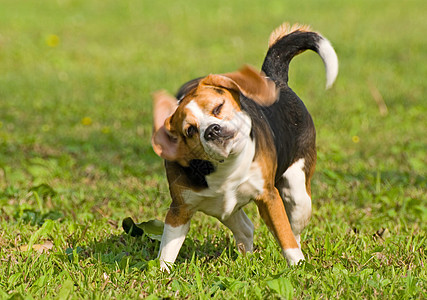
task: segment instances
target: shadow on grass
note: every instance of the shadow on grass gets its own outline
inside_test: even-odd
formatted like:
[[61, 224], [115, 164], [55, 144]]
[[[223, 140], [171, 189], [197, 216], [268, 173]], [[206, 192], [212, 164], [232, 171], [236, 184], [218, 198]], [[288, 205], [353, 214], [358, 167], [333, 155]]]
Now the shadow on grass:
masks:
[[[84, 249], [77, 249], [79, 259], [93, 259], [102, 264], [111, 271], [123, 270], [127, 268], [131, 269], [135, 268], [141, 270], [145, 270], [148, 266], [156, 263], [152, 262], [157, 258], [160, 242], [152, 239], [145, 235], [138, 237], [133, 237], [124, 233], [120, 235], [110, 235], [107, 239], [93, 242]], [[226, 256], [234, 261], [239, 256], [235, 250], [234, 241], [228, 237], [209, 236], [205, 240], [201, 241], [195, 239], [187, 238], [184, 243], [180, 251], [175, 264], [179, 265], [194, 258], [208, 262], [216, 259], [225, 252]], [[72, 255], [68, 257], [72, 260]]]

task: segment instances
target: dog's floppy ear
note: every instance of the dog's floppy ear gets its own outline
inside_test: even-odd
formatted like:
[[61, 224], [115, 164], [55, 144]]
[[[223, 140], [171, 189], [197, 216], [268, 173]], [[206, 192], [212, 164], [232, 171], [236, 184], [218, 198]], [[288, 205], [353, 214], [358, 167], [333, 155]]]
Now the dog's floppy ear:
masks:
[[200, 81], [203, 77], [199, 77], [199, 78], [194, 79], [187, 82], [181, 86], [176, 95], [176, 98], [180, 101], [192, 90], [197, 87]]
[[153, 149], [156, 153], [158, 155], [164, 159], [173, 161], [176, 158], [178, 150], [178, 144], [177, 139], [170, 135], [169, 128], [167, 128], [170, 121], [170, 117], [175, 111], [177, 107], [177, 99], [164, 91], [160, 91], [153, 93], [153, 132], [151, 141]]
[[218, 75], [210, 75], [204, 78], [200, 83], [200, 84], [216, 86], [237, 91], [261, 105], [266, 106], [272, 105], [278, 99], [278, 90], [274, 82], [266, 77], [264, 73], [256, 70], [250, 66], [246, 65], [239, 70], [235, 72]]

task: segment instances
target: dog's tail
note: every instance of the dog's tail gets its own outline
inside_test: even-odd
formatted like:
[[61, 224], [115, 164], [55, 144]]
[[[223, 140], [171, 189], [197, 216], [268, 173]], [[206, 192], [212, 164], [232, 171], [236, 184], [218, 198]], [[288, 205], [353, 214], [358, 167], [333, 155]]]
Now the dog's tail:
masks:
[[314, 51], [319, 54], [323, 61], [326, 69], [326, 88], [330, 88], [336, 79], [338, 72], [338, 58], [330, 42], [320, 34], [312, 31], [309, 26], [296, 24], [292, 26], [288, 23], [284, 23], [271, 33], [269, 41], [269, 49], [263, 64], [262, 69], [270, 78], [283, 84], [287, 85], [288, 81], [288, 72], [289, 64], [293, 57], [309, 49]]

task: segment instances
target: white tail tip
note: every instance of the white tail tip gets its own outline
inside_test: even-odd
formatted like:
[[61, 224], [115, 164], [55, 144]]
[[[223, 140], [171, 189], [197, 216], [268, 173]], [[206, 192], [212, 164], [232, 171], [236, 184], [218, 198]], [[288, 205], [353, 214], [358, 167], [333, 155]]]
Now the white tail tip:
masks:
[[338, 74], [338, 58], [336, 53], [330, 42], [322, 36], [317, 45], [318, 47], [318, 52], [324, 63], [326, 71], [326, 89], [329, 89], [333, 84]]

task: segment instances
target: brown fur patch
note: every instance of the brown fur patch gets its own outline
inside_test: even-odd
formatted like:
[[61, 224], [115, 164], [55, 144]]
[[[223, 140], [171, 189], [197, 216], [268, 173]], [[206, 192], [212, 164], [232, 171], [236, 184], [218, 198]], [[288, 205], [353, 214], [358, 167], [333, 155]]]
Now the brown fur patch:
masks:
[[244, 65], [240, 70], [234, 72], [218, 75], [214, 74], [208, 76], [201, 80], [201, 85], [209, 85], [219, 87], [221, 87], [239, 92], [261, 105], [266, 106], [272, 105], [277, 100], [278, 94], [278, 90], [274, 82], [266, 77], [265, 74], [248, 65]]
[[277, 28], [270, 34], [269, 41], [269, 48], [273, 46], [276, 42], [287, 35], [297, 31], [305, 32], [309, 32], [312, 31], [309, 25], [305, 25], [296, 23], [292, 25], [290, 23], [286, 22], [285, 22]]
[[172, 206], [170, 207], [165, 219], [165, 223], [173, 227], [177, 227], [186, 224], [191, 220], [192, 214], [190, 213], [185, 205], [181, 206]]
[[177, 148], [175, 155], [174, 161], [176, 161], [183, 166], [188, 166], [191, 159], [206, 159], [207, 156], [202, 145], [200, 141], [199, 134], [200, 134], [198, 130], [192, 137], [186, 137], [186, 130], [190, 125], [194, 126], [198, 129], [198, 125], [196, 117], [189, 112], [186, 108], [180, 106], [172, 117], [166, 120], [165, 126], [170, 133], [176, 138]]
[[169, 189], [172, 200], [168, 213], [167, 212], [165, 223], [175, 227], [185, 224], [190, 220], [192, 216], [192, 212], [190, 211], [185, 203], [184, 197], [186, 192], [192, 184], [188, 179], [189, 178], [182, 173], [182, 169], [177, 163], [165, 161], [166, 172], [169, 185]]
[[306, 190], [311, 199], [311, 179], [314, 173], [317, 159], [317, 156], [316, 151], [312, 151], [309, 156], [310, 157], [306, 157], [305, 165], [304, 170], [306, 178]]
[[279, 193], [275, 187], [274, 189], [267, 192], [257, 199], [255, 201], [258, 207], [261, 216], [272, 233], [273, 233], [282, 249], [289, 249], [298, 248], [298, 244], [292, 231], [290, 223], [286, 213], [284, 205]]
[[161, 158], [168, 159], [174, 156], [174, 153], [176, 149], [176, 145], [164, 125], [168, 117], [176, 110], [177, 106], [177, 102], [176, 98], [170, 95], [164, 91], [160, 91], [153, 93], [153, 133], [151, 141], [154, 150]]
[[[189, 100], [191, 101], [195, 101], [199, 107], [206, 115], [210, 115], [215, 116], [213, 112], [216, 107], [221, 104], [224, 103], [220, 114], [216, 117], [221, 119], [224, 118], [230, 119], [234, 118], [236, 112], [241, 111], [239, 100], [239, 96], [236, 92], [225, 89], [207, 85], [199, 85], [197, 92], [197, 96]], [[221, 90], [222, 94], [217, 91]]]

